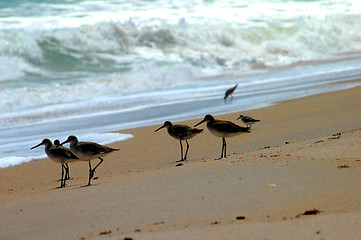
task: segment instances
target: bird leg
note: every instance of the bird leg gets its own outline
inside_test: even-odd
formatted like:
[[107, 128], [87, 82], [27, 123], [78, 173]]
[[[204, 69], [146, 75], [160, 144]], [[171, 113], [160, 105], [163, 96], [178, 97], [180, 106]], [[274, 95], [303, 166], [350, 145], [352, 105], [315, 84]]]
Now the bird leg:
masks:
[[65, 175], [65, 179], [68, 180], [70, 179], [69, 170], [69, 168], [68, 163], [65, 163], [65, 168], [66, 172]]
[[221, 157], [218, 159], [222, 159], [223, 158], [224, 144], [224, 138], [222, 138], [222, 148]]
[[100, 157], [98, 157], [100, 160], [100, 162], [95, 166], [93, 170], [92, 171], [94, 176], [94, 174], [96, 169], [103, 161], [104, 160]]
[[103, 161], [103, 159], [101, 157], [97, 157], [101, 160], [100, 161], [93, 169], [91, 169], [90, 162], [89, 160], [89, 164], [90, 170], [89, 170], [90, 172], [88, 185], [90, 185], [90, 181], [93, 177], [96, 169]]
[[227, 158], [226, 151], [226, 146], [227, 146], [225, 138], [223, 136], [222, 141], [222, 154], [221, 158], [225, 157], [226, 158]]
[[224, 146], [224, 140], [223, 139], [225, 138], [222, 138], [222, 148], [221, 157], [214, 160], [221, 160], [223, 158]]
[[60, 188], [64, 187], [63, 180], [64, 182], [64, 165], [62, 162], [62, 171], [61, 180], [61, 184]]
[[185, 140], [187, 145], [187, 147], [184, 159], [185, 161], [187, 159], [187, 155], [189, 148], [189, 144], [187, 140]]
[[88, 186], [91, 185], [91, 179], [93, 174], [92, 171], [91, 165], [91, 161], [89, 159], [89, 173]]
[[61, 182], [61, 186], [57, 188], [59, 188], [65, 187], [65, 186], [64, 171], [65, 167], [63, 163], [62, 164], [62, 171]]
[[176, 161], [179, 162], [186, 160], [183, 158], [183, 148], [181, 140], [179, 140], [181, 149], [181, 160]]

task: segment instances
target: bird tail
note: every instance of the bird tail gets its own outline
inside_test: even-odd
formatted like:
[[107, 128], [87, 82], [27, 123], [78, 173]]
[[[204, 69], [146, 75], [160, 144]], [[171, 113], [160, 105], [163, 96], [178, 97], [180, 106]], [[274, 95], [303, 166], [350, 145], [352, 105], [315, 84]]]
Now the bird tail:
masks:
[[240, 131], [242, 132], [249, 133], [251, 132], [250, 129], [251, 131], [250, 127], [244, 127], [238, 126], [240, 127]]
[[193, 129], [193, 131], [192, 129], [193, 133], [198, 133], [196, 134], [203, 132], [203, 129]]
[[118, 151], [121, 149], [116, 149], [110, 148], [112, 149], [108, 149], [101, 152], [101, 154], [104, 154], [109, 153], [114, 151]]

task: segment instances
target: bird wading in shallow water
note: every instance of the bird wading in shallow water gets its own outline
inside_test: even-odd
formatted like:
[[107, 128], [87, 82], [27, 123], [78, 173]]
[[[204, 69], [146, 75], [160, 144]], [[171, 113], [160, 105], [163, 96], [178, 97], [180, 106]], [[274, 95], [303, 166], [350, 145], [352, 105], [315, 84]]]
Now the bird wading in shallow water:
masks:
[[232, 95], [236, 88], [237, 88], [238, 84], [237, 83], [234, 87], [230, 88], [225, 92], [224, 101], [226, 104], [226, 100], [230, 95], [231, 97], [230, 103], [233, 99], [233, 95]]
[[66, 179], [64, 175], [64, 170], [67, 171], [64, 163], [68, 163], [79, 160], [80, 159], [69, 150], [69, 149], [53, 145], [50, 139], [43, 139], [43, 141], [39, 144], [31, 148], [32, 149], [36, 148], [42, 145], [46, 146], [45, 147], [45, 151], [48, 157], [55, 162], [60, 163], [61, 163], [62, 167], [61, 185], [60, 188], [65, 187], [66, 185]]
[[219, 120], [215, 119], [212, 115], [206, 115], [203, 120], [194, 126], [195, 127], [199, 125], [204, 122], [207, 122], [207, 127], [210, 132], [214, 135], [222, 138], [222, 150], [220, 159], [225, 158], [227, 157], [226, 150], [227, 145], [225, 139], [228, 138], [236, 136], [241, 134], [248, 133], [250, 132], [248, 128], [245, 128], [233, 123], [229, 121]]
[[[118, 149], [114, 149], [97, 143], [91, 142], [79, 142], [76, 136], [72, 135], [70, 136], [69, 136], [67, 140], [60, 144], [62, 145], [66, 143], [70, 143], [70, 150], [77, 156], [78, 156], [81, 161], [88, 161], [89, 165], [89, 177], [87, 186], [91, 185], [91, 179], [93, 178], [95, 171], [97, 168], [103, 161], [102, 157], [112, 152], [120, 150]], [[91, 164], [91, 160], [95, 158], [99, 158], [100, 162], [92, 169]]]
[[251, 129], [251, 125], [257, 122], [260, 122], [260, 120], [257, 120], [249, 116], [240, 115], [237, 119], [237, 120], [240, 119], [241, 119], [244, 124], [246, 124], [247, 128]]
[[[186, 125], [173, 125], [170, 121], [166, 121], [162, 126], [155, 130], [155, 132], [163, 128], [167, 128], [168, 134], [174, 138], [178, 140], [179, 140], [181, 148], [181, 160], [178, 161], [184, 161], [187, 159], [187, 155], [189, 148], [189, 144], [187, 140], [192, 138], [203, 131], [203, 129], [200, 129], [192, 128]], [[182, 140], [186, 141], [187, 146], [186, 151], [184, 157], [183, 156], [183, 151]]]

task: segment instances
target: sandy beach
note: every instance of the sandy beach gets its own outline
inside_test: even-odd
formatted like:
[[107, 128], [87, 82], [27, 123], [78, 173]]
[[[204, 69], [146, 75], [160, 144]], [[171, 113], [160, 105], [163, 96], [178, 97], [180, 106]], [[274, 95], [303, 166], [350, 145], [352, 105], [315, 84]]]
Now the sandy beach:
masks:
[[[135, 138], [108, 145], [121, 150], [104, 158], [104, 162], [96, 171], [92, 187], [81, 187], [87, 183], [88, 167], [87, 162], [77, 162], [70, 165], [70, 179], [66, 188], [58, 189], [61, 166], [47, 159], [8, 168], [0, 169], [0, 216], [1, 220], [0, 239], [222, 239], [361, 239], [361, 107], [361, 87], [321, 94], [279, 103], [269, 107], [214, 117], [243, 125], [237, 118], [241, 113], [262, 120], [252, 126], [251, 132], [227, 140], [228, 159], [213, 160], [221, 155], [221, 139], [214, 136], [208, 131], [205, 124], [198, 126], [205, 131], [189, 141], [190, 147], [187, 161], [178, 167], [176, 161], [180, 158], [179, 142], [171, 138], [165, 129], [153, 133], [161, 125], [119, 131], [132, 134]], [[180, 123], [193, 126], [202, 119], [194, 119]]]

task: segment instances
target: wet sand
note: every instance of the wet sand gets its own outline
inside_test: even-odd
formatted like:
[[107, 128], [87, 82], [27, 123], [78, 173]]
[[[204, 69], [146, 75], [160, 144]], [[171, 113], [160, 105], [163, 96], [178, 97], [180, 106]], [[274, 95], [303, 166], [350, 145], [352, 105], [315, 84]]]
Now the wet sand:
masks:
[[[1, 239], [228, 239], [360, 239], [361, 201], [361, 87], [323, 94], [283, 102], [266, 108], [229, 114], [215, 117], [242, 124], [237, 118], [240, 114], [249, 115], [262, 121], [251, 126], [253, 131], [227, 140], [227, 152], [230, 156], [226, 159], [216, 160], [221, 154], [221, 139], [211, 135], [204, 124], [198, 126], [205, 131], [189, 141], [190, 147], [187, 161], [177, 166], [180, 155], [179, 142], [171, 138], [165, 130], [153, 132], [161, 125], [120, 131], [133, 134], [133, 139], [109, 145], [121, 149], [116, 153], [106, 156], [97, 171], [91, 187], [81, 187], [87, 183], [88, 167], [87, 162], [77, 162], [70, 165], [70, 179], [66, 188], [59, 189], [60, 165], [46, 159], [0, 170], [0, 193]], [[193, 126], [202, 119], [194, 119], [182, 123]]]

